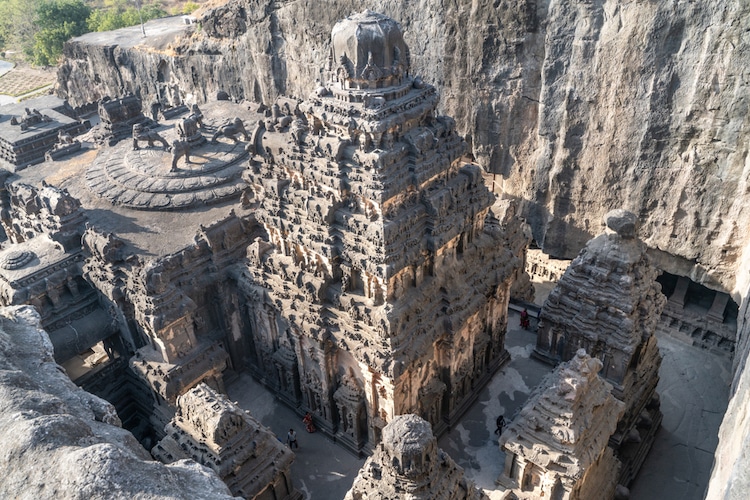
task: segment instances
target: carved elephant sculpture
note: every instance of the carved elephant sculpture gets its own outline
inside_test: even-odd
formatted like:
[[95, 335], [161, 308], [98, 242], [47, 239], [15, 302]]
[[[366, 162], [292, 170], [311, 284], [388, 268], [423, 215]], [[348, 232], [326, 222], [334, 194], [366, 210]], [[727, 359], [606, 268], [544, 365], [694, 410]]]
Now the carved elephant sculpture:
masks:
[[191, 163], [190, 156], [190, 146], [188, 141], [182, 140], [173, 141], [171, 150], [172, 154], [172, 159], [170, 172], [174, 172], [177, 171], [177, 163], [180, 157], [184, 156], [187, 163]]
[[231, 121], [226, 123], [218, 128], [216, 132], [212, 137], [211, 142], [216, 144], [218, 137], [223, 136], [232, 139], [235, 143], [238, 142], [237, 135], [242, 134], [245, 140], [249, 140], [249, 136], [241, 119], [236, 117]]
[[139, 141], [147, 141], [149, 147], [153, 147], [155, 140], [161, 143], [165, 151], [169, 150], [169, 143], [155, 131], [145, 128], [140, 124], [133, 125], [133, 149], [136, 150], [140, 149], [139, 145]]

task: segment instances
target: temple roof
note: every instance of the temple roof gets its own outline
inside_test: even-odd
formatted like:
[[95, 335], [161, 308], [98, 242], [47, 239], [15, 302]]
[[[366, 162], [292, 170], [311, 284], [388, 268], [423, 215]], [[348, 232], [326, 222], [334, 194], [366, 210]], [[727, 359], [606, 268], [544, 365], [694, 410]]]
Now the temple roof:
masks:
[[[362, 88], [378, 88], [393, 84], [390, 80], [394, 75], [398, 81], [402, 75], [407, 74], [410, 66], [408, 48], [404, 41], [400, 25], [392, 19], [384, 15], [365, 10], [361, 13], [355, 14], [336, 24], [331, 33], [333, 66], [345, 68], [351, 83], [355, 82]], [[362, 87], [361, 84], [368, 81], [381, 83]]]

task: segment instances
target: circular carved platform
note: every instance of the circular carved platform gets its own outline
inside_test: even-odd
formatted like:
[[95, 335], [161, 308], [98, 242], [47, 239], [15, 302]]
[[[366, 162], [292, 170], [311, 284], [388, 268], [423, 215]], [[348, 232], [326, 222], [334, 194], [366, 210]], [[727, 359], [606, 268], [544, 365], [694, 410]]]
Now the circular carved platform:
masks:
[[[245, 143], [222, 139], [215, 144], [207, 143], [198, 148], [190, 149], [190, 164], [183, 158], [179, 159], [176, 171], [171, 172], [172, 157], [170, 152], [164, 150], [157, 141], [154, 146], [148, 146], [143, 141], [139, 150], [132, 150], [132, 140], [127, 139], [100, 155], [86, 173], [87, 185], [93, 192], [117, 205], [143, 210], [177, 210], [218, 203], [233, 198], [238, 198], [246, 185], [241, 176], [244, 166], [242, 160], [246, 158]], [[170, 143], [174, 137], [172, 130], [158, 132]]]
[[36, 256], [33, 252], [26, 250], [21, 250], [19, 251], [12, 251], [5, 254], [0, 260], [0, 265], [3, 269], [10, 270], [15, 270], [20, 269], [30, 262]]

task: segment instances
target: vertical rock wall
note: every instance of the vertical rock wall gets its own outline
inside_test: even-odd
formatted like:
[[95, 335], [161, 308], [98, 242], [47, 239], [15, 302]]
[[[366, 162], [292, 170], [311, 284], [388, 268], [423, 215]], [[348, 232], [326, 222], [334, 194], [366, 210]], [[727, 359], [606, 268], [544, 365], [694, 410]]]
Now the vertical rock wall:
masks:
[[[749, 214], [740, 210], [747, 202], [748, 165], [744, 126], [747, 119], [747, 62], [750, 42], [743, 32], [750, 9], [745, 1], [647, 2], [532, 0], [514, 1], [378, 0], [368, 6], [402, 22], [416, 72], [442, 92], [441, 112], [456, 117], [458, 132], [466, 136], [478, 161], [494, 172], [507, 195], [522, 199], [536, 239], [553, 256], [571, 258], [597, 230], [602, 215], [614, 207], [626, 207], [641, 218], [647, 243], [668, 253], [662, 267], [712, 287], [735, 291], [733, 269], [747, 238], [740, 228], [747, 227]], [[171, 38], [155, 27], [144, 40], [136, 29], [130, 38], [85, 35], [66, 45], [67, 60], [60, 69], [58, 92], [78, 106], [126, 88], [167, 99], [177, 82], [184, 95], [204, 102], [223, 89], [235, 97], [269, 101], [280, 94], [307, 96], [329, 55], [328, 33], [335, 22], [361, 7], [350, 0], [305, 1], [233, 0], [204, 15], [199, 26], [180, 27], [187, 34]]]

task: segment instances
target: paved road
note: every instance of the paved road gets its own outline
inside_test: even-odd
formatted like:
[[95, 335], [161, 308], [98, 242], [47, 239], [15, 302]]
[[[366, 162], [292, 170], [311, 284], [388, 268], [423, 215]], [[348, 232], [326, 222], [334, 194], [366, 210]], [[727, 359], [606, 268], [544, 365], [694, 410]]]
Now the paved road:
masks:
[[[14, 64], [8, 61], [0, 60], [0, 77], [4, 75], [11, 70], [14, 66]], [[12, 103], [17, 102], [17, 98], [8, 95], [0, 94], [0, 105], [3, 105]]]
[[14, 66], [14, 64], [10, 62], [2, 60], [0, 60], [0, 76], [4, 75], [6, 73], [11, 70]]

